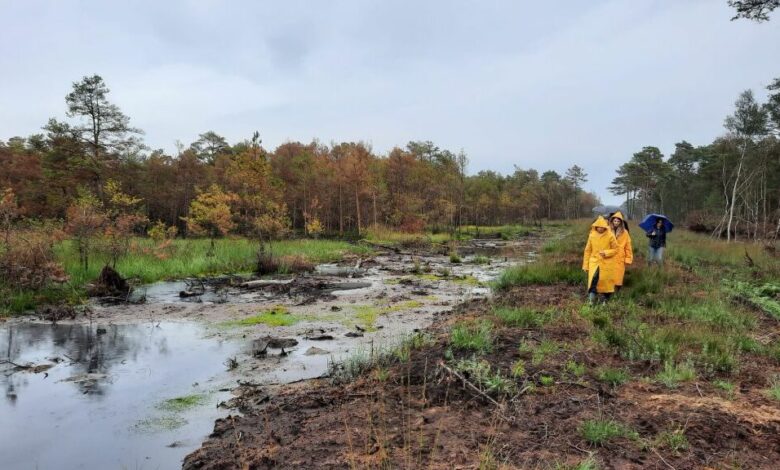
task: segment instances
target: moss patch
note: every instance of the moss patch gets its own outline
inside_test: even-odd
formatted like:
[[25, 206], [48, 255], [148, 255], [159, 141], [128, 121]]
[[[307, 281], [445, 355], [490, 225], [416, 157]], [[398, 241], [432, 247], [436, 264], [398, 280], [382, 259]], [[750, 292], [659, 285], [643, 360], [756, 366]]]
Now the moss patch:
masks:
[[178, 397], [166, 400], [157, 405], [157, 408], [162, 410], [174, 412], [181, 412], [205, 404], [208, 399], [208, 395], [204, 394], [194, 394]]
[[223, 326], [232, 327], [239, 327], [252, 326], [260, 324], [271, 326], [290, 326], [299, 322], [302, 318], [298, 316], [290, 314], [287, 308], [283, 306], [276, 306], [271, 309], [263, 311], [256, 315], [237, 320], [233, 320], [222, 323]]

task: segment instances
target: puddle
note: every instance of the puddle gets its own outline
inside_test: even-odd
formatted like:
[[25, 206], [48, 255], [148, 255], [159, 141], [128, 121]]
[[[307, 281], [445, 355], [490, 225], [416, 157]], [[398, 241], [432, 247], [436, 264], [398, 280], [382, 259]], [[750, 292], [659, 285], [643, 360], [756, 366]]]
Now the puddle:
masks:
[[184, 456], [198, 447], [203, 438], [211, 432], [214, 420], [225, 414], [215, 406], [230, 395], [217, 390], [234, 384], [225, 373], [224, 361], [240, 349], [236, 343], [213, 338], [204, 338], [204, 330], [196, 324], [164, 322], [157, 324], [115, 325], [12, 323], [0, 326], [0, 361], [9, 360], [17, 364], [54, 365], [42, 372], [15, 369], [11, 364], [0, 364], [0, 384], [4, 395], [0, 400], [0, 452], [3, 469], [54, 468], [83, 469], [104, 468], [150, 469], [179, 467]]

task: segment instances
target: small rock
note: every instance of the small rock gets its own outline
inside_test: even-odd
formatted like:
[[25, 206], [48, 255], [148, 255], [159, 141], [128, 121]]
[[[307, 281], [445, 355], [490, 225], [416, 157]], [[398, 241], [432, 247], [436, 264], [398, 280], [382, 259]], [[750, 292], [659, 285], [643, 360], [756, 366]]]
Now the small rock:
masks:
[[304, 337], [304, 339], [316, 341], [331, 340], [335, 338], [331, 335], [317, 335], [319, 336]]
[[333, 305], [335, 306], [331, 306], [331, 311], [337, 312], [342, 310], [342, 307], [337, 306]]
[[314, 347], [310, 347], [304, 354], [308, 356], [314, 355], [318, 355], [329, 354], [329, 351], [320, 348]]
[[344, 335], [347, 337], [363, 337], [364, 335], [362, 333], [358, 332], [349, 332]]

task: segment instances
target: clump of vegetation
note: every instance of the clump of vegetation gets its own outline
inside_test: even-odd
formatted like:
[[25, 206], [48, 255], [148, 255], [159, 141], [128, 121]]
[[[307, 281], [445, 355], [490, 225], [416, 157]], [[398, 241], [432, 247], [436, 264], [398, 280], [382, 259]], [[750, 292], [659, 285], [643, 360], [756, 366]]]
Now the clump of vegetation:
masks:
[[494, 370], [488, 361], [472, 357], [468, 359], [463, 359], [455, 363], [454, 368], [463, 373], [474, 383], [482, 387], [487, 392], [495, 393], [500, 395], [513, 393], [516, 389], [515, 382], [509, 378], [502, 375], [498, 370]]
[[596, 462], [593, 457], [589, 457], [584, 460], [574, 465], [557, 464], [554, 468], [556, 470], [598, 470], [598, 466]]
[[544, 386], [551, 386], [555, 384], [555, 380], [554, 377], [545, 375], [540, 375], [539, 380], [540, 384]]
[[493, 323], [487, 320], [482, 320], [478, 321], [466, 321], [456, 324], [453, 328], [450, 337], [451, 345], [455, 348], [465, 350], [469, 350], [483, 353], [491, 351], [493, 346]]
[[492, 313], [505, 324], [509, 326], [524, 328], [538, 327], [545, 323], [550, 317], [547, 313], [538, 311], [534, 309], [526, 307], [504, 307], [495, 307]]
[[688, 449], [689, 443], [685, 434], [684, 429], [680, 428], [662, 432], [657, 436], [656, 441], [658, 445], [666, 448], [675, 453]]
[[692, 364], [688, 362], [676, 364], [670, 361], [664, 363], [664, 369], [656, 375], [656, 379], [668, 388], [677, 388], [680, 382], [687, 382], [696, 379], [696, 372]]
[[731, 400], [733, 399], [735, 394], [736, 388], [734, 384], [728, 381], [721, 380], [717, 380], [713, 383], [716, 388], [726, 393], [727, 397]]
[[556, 263], [544, 261], [535, 262], [537, 263], [513, 267], [506, 269], [493, 284], [494, 289], [500, 291], [516, 286], [539, 285], [547, 285], [559, 283], [578, 284], [583, 283], [583, 275], [581, 270], [578, 266], [574, 266], [570, 263]]
[[518, 349], [521, 354], [531, 354], [532, 363], [535, 367], [539, 365], [549, 356], [555, 354], [560, 350], [560, 346], [555, 340], [544, 339], [535, 347], [526, 341], [521, 342]]
[[584, 376], [586, 369], [585, 365], [572, 360], [568, 360], [565, 367], [566, 371], [578, 378]]
[[780, 284], [769, 282], [759, 286], [755, 286], [748, 282], [735, 281], [727, 284], [728, 291], [736, 298], [748, 303], [753, 306], [761, 310], [777, 319], [780, 319]]
[[526, 375], [525, 361], [521, 360], [517, 360], [513, 365], [511, 370], [512, 376], [518, 378], [522, 377]]
[[769, 387], [766, 392], [769, 397], [775, 400], [780, 401], [780, 375], [773, 375], [769, 381]]
[[627, 371], [623, 369], [611, 368], [604, 368], [599, 371], [597, 375], [598, 380], [602, 382], [606, 383], [613, 387], [616, 387], [625, 383], [630, 379], [629, 375]]
[[635, 431], [616, 421], [610, 420], [597, 419], [595, 420], [587, 420], [583, 422], [579, 428], [580, 433], [586, 441], [593, 445], [603, 445], [612, 439], [624, 437], [633, 439], [638, 437]]
[[450, 263], [456, 264], [460, 264], [462, 261], [461, 257], [455, 252], [453, 252], [449, 255], [449, 259]]
[[470, 260], [471, 264], [480, 265], [491, 264], [491, 260], [488, 256], [478, 255], [476, 256], [475, 256]]

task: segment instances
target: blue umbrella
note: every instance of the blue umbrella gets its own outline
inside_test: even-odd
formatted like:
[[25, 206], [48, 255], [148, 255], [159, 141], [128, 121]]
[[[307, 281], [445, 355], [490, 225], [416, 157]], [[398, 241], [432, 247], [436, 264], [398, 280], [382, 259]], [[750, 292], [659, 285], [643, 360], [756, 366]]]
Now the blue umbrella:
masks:
[[664, 224], [664, 228], [667, 233], [671, 232], [674, 227], [673, 223], [665, 216], [660, 214], [649, 214], [637, 225], [641, 228], [647, 232], [651, 231], [655, 226], [657, 220], [659, 219], [663, 220]]

